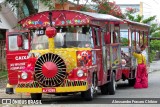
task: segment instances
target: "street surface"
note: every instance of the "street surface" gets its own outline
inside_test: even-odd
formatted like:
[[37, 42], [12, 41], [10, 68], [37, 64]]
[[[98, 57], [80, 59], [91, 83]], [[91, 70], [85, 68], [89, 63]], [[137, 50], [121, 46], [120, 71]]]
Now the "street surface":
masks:
[[[98, 104], [105, 104], [107, 100], [107, 98], [143, 98], [160, 98], [160, 61], [156, 61], [158, 62], [154, 62], [151, 64], [149, 76], [149, 87], [146, 89], [135, 89], [132, 87], [128, 86], [128, 81], [120, 81], [119, 80], [117, 89], [115, 95], [101, 95], [100, 91], [93, 101], [86, 102], [81, 98], [80, 94], [65, 96], [55, 96], [51, 94], [49, 95], [43, 95], [42, 104], [50, 104], [50, 107], [62, 107], [67, 105], [65, 104], [72, 106], [69, 104], [75, 104], [77, 105], [73, 107], [79, 107], [81, 103], [82, 104], [94, 104], [95, 107], [97, 103]], [[0, 90], [0, 98], [30, 98], [30, 96], [29, 94], [25, 94], [21, 95], [22, 94], [7, 95], [5, 94], [5, 90], [6, 89], [2, 88]], [[112, 107], [121, 107], [120, 104], [113, 104], [114, 106]], [[137, 107], [144, 107], [141, 103], [141, 105]], [[152, 104], [150, 104], [146, 106], [145, 107], [149, 106], [151, 107]], [[125, 104], [126, 106], [129, 104]], [[9, 107], [11, 106], [7, 106], [5, 107]], [[159, 106], [157, 105], [156, 105], [157, 107]], [[139, 105], [138, 103], [137, 105]], [[39, 107], [38, 105], [37, 107]], [[122, 107], [124, 107], [123, 105]], [[98, 102], [99, 101], [101, 102]], [[63, 105], [64, 104], [66, 105]]]
[[[45, 95], [44, 94], [42, 103], [45, 104], [50, 104], [48, 105], [36, 105], [32, 106], [30, 105], [30, 107], [45, 107], [43, 106], [50, 107], [82, 107], [80, 106], [88, 107], [92, 106], [93, 107], [98, 107], [96, 106], [103, 107], [101, 106], [105, 107], [109, 105], [109, 107], [124, 107], [128, 106], [135, 107], [135, 105], [133, 104], [105, 104], [105, 103], [107, 100], [107, 98], [160, 98], [160, 71], [154, 71], [156, 72], [149, 73], [149, 87], [146, 89], [134, 89], [133, 87], [129, 87], [127, 83], [127, 81], [123, 82], [119, 82], [118, 85], [115, 95], [102, 95], [99, 93], [93, 101], [85, 102], [87, 101], [82, 100], [80, 95], [62, 96], [58, 97], [53, 95]], [[136, 104], [137, 107], [159, 107], [159, 104]], [[24, 97], [24, 96], [29, 98], [29, 95], [21, 95], [23, 96], [17, 95], [19, 99], [21, 97], [25, 98]], [[4, 107], [17, 107], [14, 105], [10, 105], [12, 106], [7, 105], [9, 106], [1, 106]], [[13, 99], [15, 95], [7, 95], [8, 98], [12, 97]], [[29, 105], [26, 105], [22, 107], [28, 107]], [[102, 100], [99, 102], [95, 101], [97, 100]], [[46, 99], [44, 98], [49, 97]], [[0, 97], [2, 98], [1, 95]], [[20, 107], [19, 105], [18, 107]], [[97, 98], [99, 99], [96, 99]]]

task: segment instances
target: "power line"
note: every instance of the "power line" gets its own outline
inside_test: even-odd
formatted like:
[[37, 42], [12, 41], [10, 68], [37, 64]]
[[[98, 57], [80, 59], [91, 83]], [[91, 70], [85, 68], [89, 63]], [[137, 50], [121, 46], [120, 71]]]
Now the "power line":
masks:
[[143, 3], [145, 4], [151, 7], [152, 7], [152, 6], [144, 2]]
[[158, 4], [160, 3], [155, 0], [152, 0], [156, 3]]

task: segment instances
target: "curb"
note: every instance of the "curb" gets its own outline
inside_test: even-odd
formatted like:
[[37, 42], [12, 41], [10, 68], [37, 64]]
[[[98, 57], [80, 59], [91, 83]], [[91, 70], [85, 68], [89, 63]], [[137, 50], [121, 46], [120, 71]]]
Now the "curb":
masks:
[[160, 69], [157, 69], [149, 71], [149, 73], [156, 72], [156, 71], [160, 71]]

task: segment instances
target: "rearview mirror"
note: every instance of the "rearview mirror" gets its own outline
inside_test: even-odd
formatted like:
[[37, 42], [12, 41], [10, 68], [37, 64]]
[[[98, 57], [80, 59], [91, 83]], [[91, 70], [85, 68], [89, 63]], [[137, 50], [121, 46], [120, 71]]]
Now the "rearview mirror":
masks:
[[17, 38], [17, 45], [18, 47], [22, 47], [23, 45], [23, 40], [21, 35], [18, 35]]

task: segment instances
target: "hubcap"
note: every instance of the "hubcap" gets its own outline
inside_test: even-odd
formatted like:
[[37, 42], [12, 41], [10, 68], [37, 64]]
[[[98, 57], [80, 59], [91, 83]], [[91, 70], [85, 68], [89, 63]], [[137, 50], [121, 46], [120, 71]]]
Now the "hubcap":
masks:
[[93, 83], [90, 89], [91, 91], [91, 96], [93, 99], [94, 90], [94, 86]]

